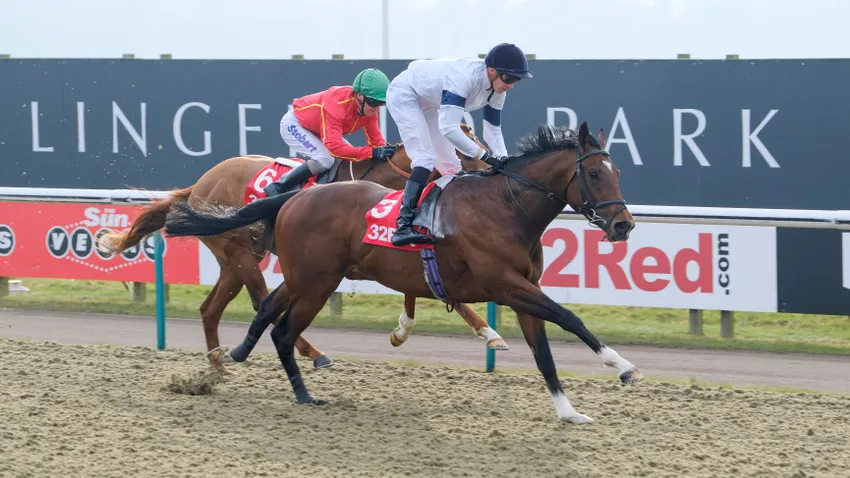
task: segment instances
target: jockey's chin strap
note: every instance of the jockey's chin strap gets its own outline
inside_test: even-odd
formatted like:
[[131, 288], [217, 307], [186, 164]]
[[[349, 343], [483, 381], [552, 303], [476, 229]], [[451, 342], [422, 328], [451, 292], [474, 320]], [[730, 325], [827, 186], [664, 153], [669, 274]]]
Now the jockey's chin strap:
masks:
[[364, 106], [365, 104], [365, 96], [363, 95], [359, 95], [363, 98], [362, 100], [357, 98], [357, 93], [355, 96], [355, 100], [358, 107], [358, 114], [361, 116], [365, 116]]

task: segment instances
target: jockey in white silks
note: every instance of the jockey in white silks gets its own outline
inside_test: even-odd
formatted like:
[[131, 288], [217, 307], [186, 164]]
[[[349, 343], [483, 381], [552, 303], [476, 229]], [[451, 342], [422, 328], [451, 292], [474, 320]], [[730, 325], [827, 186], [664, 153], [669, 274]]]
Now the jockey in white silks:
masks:
[[[525, 55], [519, 47], [504, 42], [491, 49], [484, 59], [473, 58], [418, 60], [411, 62], [406, 69], [392, 80], [387, 91], [387, 108], [399, 130], [401, 140], [412, 163], [412, 173], [406, 184], [396, 230], [392, 237], [392, 243], [397, 246], [414, 243], [430, 243], [433, 239], [413, 230], [411, 226], [422, 191], [431, 172], [435, 167], [444, 176], [457, 174], [462, 169], [454, 149], [467, 156], [495, 166], [507, 153], [501, 129], [501, 113], [507, 92], [522, 78], [532, 78]], [[482, 148], [462, 132], [460, 125], [464, 113], [482, 109], [484, 118], [483, 138], [492, 152]]]

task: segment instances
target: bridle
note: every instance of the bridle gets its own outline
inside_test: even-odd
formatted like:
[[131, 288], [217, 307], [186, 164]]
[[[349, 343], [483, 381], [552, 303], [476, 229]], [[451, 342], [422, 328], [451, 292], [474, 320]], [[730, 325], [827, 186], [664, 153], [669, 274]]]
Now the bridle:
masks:
[[[620, 205], [619, 209], [611, 216], [612, 220], [622, 212], [626, 210], [626, 204], [624, 199], [618, 199], [596, 202], [591, 193], [586, 187], [581, 167], [582, 161], [592, 156], [599, 155], [610, 157], [608, 152], [600, 149], [581, 155], [581, 144], [577, 148], [578, 157], [576, 161], [576, 170], [567, 185], [563, 196], [551, 191], [521, 175], [499, 168], [494, 168], [499, 173], [505, 175], [508, 188], [512, 199], [529, 220], [536, 222], [525, 210], [514, 193], [510, 181], [512, 179], [546, 193], [548, 199], [562, 202], [585, 216], [591, 225], [595, 226], [607, 233], [612, 223], [607, 221], [597, 214], [597, 210], [612, 205]], [[583, 205], [576, 207], [570, 204], [566, 197], [573, 179], [577, 180]]]

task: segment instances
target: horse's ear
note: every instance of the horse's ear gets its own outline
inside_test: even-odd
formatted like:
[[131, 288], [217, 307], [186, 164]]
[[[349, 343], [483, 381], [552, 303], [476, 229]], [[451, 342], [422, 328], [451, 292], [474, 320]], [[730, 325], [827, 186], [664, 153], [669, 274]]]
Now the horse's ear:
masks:
[[597, 139], [600, 145], [600, 149], [605, 149], [607, 142], [607, 137], [604, 132], [603, 128], [600, 128], [597, 133]]
[[587, 122], [583, 122], [580, 126], [579, 131], [579, 144], [584, 145], [585, 145], [589, 135], [589, 129], [587, 125]]

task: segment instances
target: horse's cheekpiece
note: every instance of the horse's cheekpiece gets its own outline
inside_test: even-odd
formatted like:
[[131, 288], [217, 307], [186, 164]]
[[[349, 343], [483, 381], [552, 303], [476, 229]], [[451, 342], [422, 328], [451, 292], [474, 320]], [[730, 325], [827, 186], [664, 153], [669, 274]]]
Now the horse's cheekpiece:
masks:
[[[445, 302], [450, 302], [441, 280], [434, 251], [434, 244], [410, 244], [402, 246], [396, 246], [392, 244], [391, 240], [400, 211], [403, 191], [396, 191], [386, 194], [381, 201], [366, 213], [365, 217], [367, 226], [367, 230], [363, 238], [364, 243], [396, 249], [411, 251], [420, 251], [425, 274], [425, 280], [435, 297]], [[428, 184], [423, 191], [412, 227], [432, 237], [437, 201], [446, 185], [452, 180], [453, 176], [447, 176]]]

